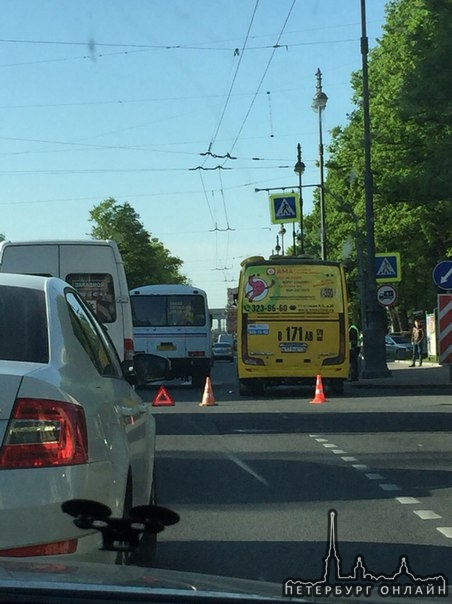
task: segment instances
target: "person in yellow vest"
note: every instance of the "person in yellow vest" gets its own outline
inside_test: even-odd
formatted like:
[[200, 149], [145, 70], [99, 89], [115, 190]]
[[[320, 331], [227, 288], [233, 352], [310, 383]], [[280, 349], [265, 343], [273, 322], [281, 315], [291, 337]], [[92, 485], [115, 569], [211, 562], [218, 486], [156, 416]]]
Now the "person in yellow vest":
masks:
[[360, 333], [359, 329], [355, 324], [351, 324], [349, 328], [350, 365], [349, 374], [349, 381], [358, 381], [359, 375], [358, 361], [360, 352]]

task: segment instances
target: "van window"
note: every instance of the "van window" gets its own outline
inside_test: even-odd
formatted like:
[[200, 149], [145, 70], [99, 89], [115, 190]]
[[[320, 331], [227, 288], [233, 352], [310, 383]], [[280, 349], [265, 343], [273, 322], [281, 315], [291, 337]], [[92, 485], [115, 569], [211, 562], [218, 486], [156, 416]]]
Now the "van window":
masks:
[[65, 280], [81, 294], [93, 311], [97, 319], [103, 323], [113, 323], [116, 319], [115, 293], [112, 275], [105, 273], [71, 273], [66, 276]]

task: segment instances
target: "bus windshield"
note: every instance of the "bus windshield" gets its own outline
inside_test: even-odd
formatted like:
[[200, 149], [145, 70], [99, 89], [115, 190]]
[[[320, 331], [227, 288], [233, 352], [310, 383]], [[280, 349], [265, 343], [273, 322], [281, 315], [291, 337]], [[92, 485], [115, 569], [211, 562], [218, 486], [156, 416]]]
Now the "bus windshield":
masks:
[[133, 323], [135, 327], [144, 326], [154, 326], [158, 327], [173, 326], [204, 326], [207, 320], [204, 300], [201, 295], [193, 294], [188, 295], [144, 295], [134, 296], [130, 299], [132, 303]]

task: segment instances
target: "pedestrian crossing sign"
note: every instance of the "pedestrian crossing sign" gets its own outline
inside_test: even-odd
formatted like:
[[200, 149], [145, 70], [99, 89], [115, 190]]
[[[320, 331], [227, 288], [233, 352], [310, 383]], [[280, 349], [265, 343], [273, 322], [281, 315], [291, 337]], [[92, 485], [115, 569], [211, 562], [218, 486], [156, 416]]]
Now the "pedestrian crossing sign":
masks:
[[377, 283], [384, 283], [401, 282], [401, 270], [400, 253], [396, 252], [391, 253], [383, 253], [375, 254], [375, 274]]
[[293, 222], [299, 222], [300, 218], [300, 209], [299, 194], [293, 192], [289, 194], [274, 194], [269, 196], [271, 220], [273, 224], [281, 224]]

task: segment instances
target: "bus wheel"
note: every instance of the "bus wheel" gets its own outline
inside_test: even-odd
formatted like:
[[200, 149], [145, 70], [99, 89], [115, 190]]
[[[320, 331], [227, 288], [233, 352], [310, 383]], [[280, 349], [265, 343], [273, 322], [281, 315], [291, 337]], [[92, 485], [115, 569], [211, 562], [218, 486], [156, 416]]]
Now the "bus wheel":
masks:
[[239, 379], [239, 391], [240, 395], [244, 396], [255, 395], [260, 395], [264, 394], [265, 388], [263, 381], [256, 379]]
[[250, 390], [248, 386], [248, 380], [239, 379], [239, 394], [242, 396], [247, 396], [251, 394]]
[[331, 390], [333, 394], [341, 395], [344, 394], [344, 380], [340, 379], [331, 379], [330, 384]]
[[210, 377], [209, 374], [202, 371], [194, 371], [192, 375], [192, 387], [199, 388], [200, 388], [204, 387], [206, 380], [207, 377]]

